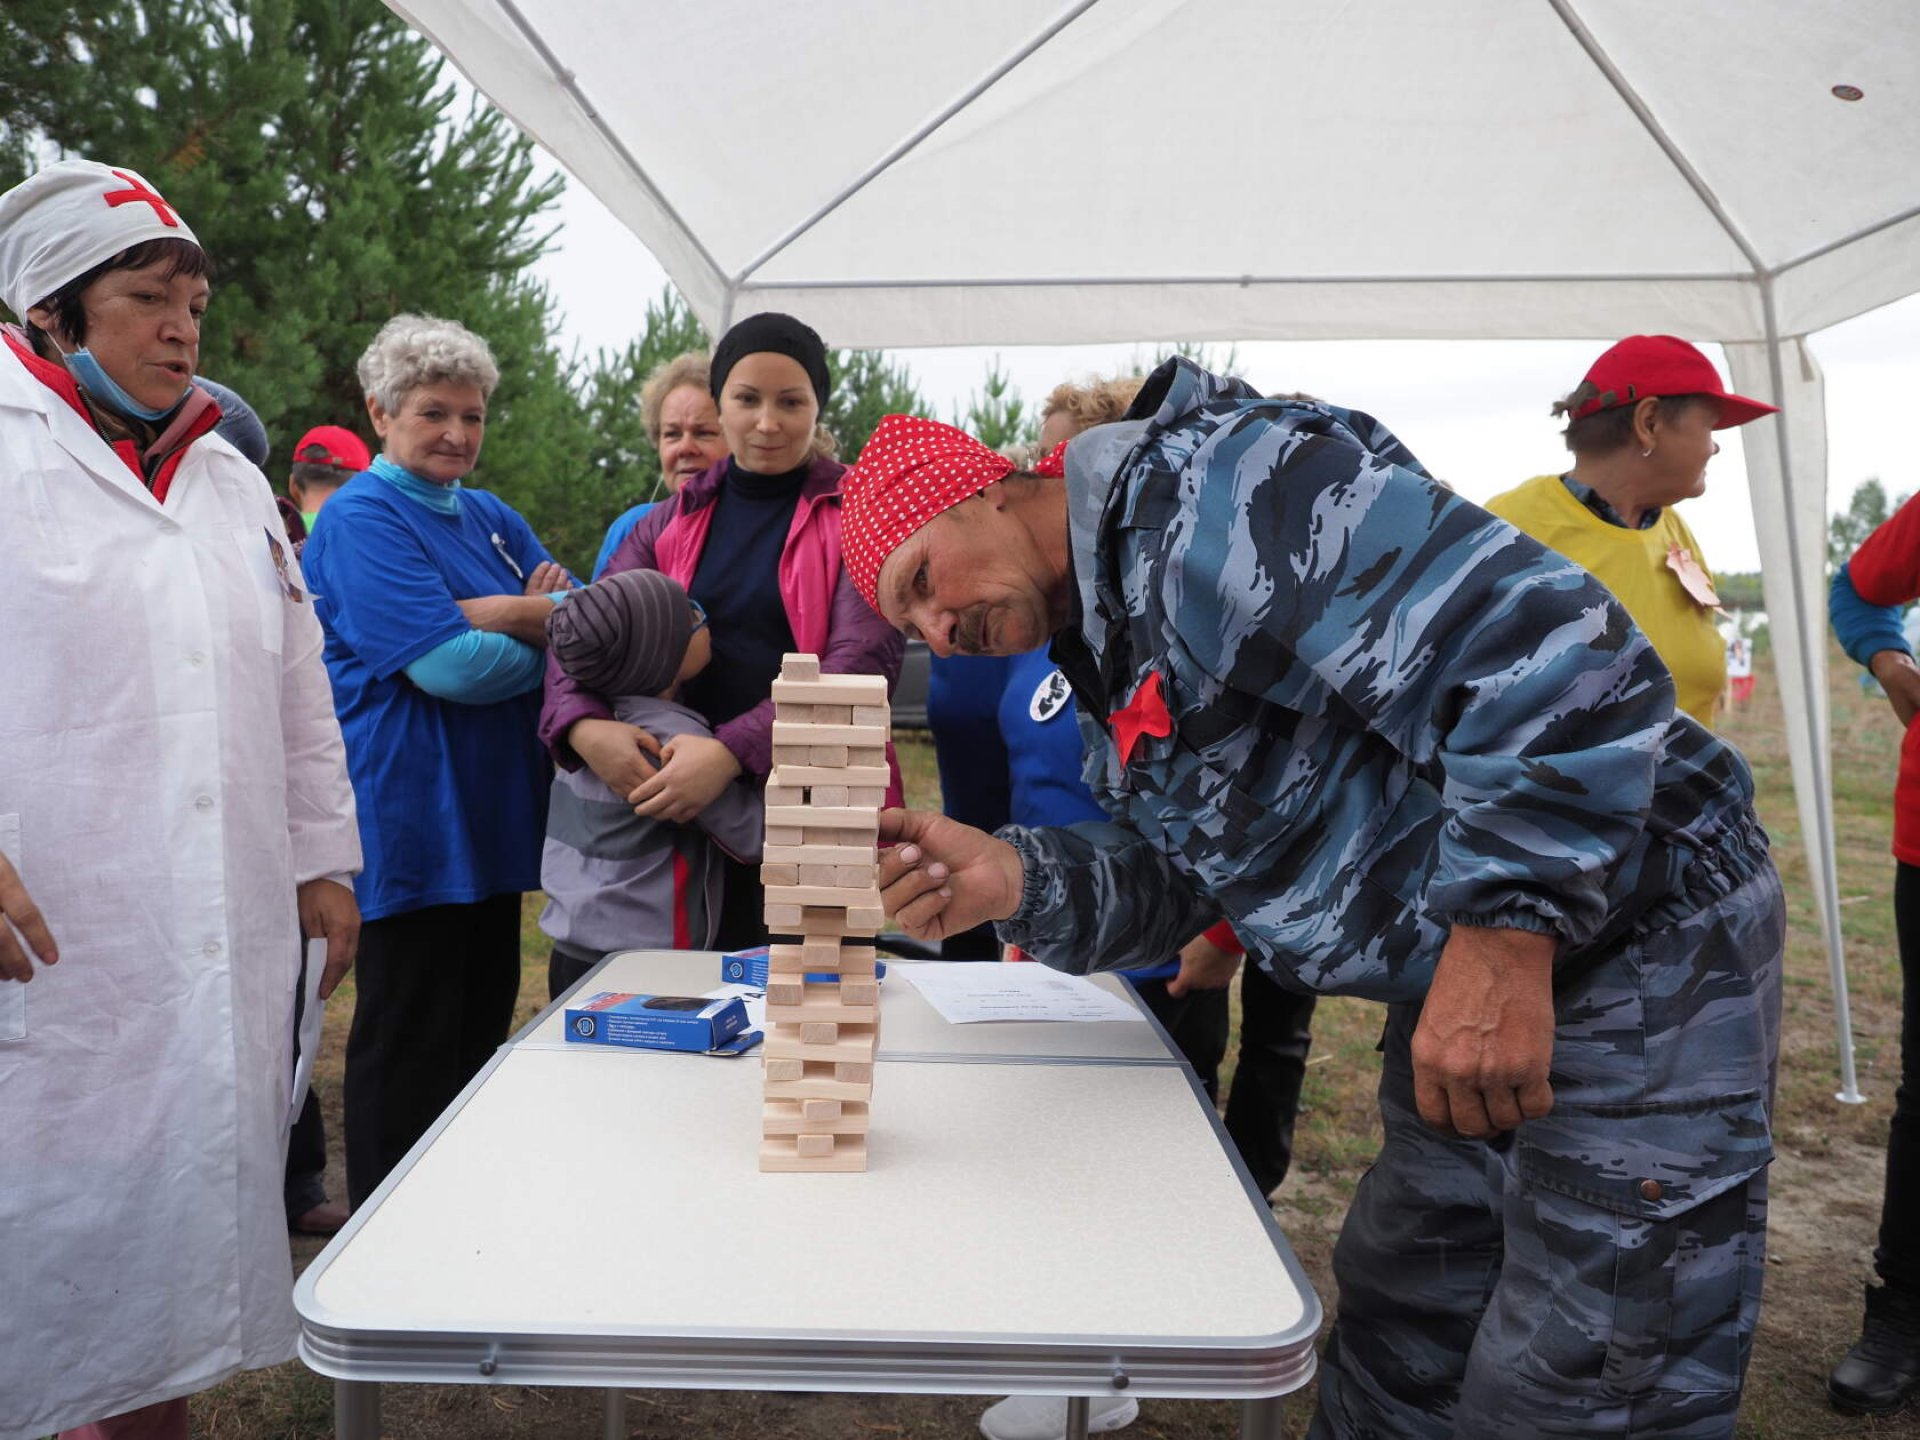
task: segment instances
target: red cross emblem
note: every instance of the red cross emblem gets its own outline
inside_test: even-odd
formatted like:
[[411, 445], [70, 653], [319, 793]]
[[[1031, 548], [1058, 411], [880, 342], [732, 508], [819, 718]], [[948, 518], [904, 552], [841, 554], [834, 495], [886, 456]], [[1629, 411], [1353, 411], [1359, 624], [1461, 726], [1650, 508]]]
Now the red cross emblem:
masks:
[[151, 205], [162, 223], [169, 227], [177, 227], [179, 222], [171, 207], [162, 197], [142, 183], [138, 178], [122, 171], [114, 170], [114, 174], [127, 183], [130, 188], [107, 192], [104, 197], [106, 203], [111, 209], [127, 203], [145, 203]]

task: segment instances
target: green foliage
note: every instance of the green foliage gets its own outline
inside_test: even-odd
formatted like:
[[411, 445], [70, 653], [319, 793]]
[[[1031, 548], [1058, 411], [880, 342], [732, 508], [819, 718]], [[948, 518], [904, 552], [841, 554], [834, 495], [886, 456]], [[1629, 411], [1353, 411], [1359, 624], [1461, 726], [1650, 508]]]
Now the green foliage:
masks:
[[874, 350], [838, 350], [828, 353], [832, 396], [821, 421], [837, 441], [841, 461], [852, 463], [883, 416], [894, 413], [930, 416], [931, 412], [905, 364], [891, 359], [885, 352]]
[[1715, 588], [1723, 607], [1730, 611], [1764, 611], [1765, 605], [1761, 574], [1756, 572], [1716, 573], [1714, 577]]
[[1906, 500], [1906, 496], [1897, 497], [1890, 505], [1884, 485], [1877, 477], [1870, 477], [1859, 484], [1852, 494], [1847, 509], [1832, 516], [1829, 525], [1828, 541], [1829, 569], [1836, 569], [1847, 561], [1862, 542]]
[[1019, 390], [1002, 369], [997, 356], [989, 363], [982, 390], [971, 392], [967, 409], [955, 415], [954, 426], [966, 431], [991, 449], [1004, 453], [1030, 449], [1039, 443], [1039, 422], [1037, 414], [1028, 409]]

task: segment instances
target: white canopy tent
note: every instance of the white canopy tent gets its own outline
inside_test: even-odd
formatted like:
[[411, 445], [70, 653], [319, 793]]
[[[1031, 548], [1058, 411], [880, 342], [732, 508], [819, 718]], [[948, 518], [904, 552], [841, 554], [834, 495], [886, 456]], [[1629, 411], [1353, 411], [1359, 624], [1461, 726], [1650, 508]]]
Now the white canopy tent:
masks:
[[641, 238], [711, 329], [774, 307], [805, 317], [835, 345], [856, 347], [1204, 339], [1593, 338], [1657, 331], [1725, 344], [1734, 389], [1785, 407], [1743, 433], [1805, 843], [1833, 971], [1843, 1099], [1857, 1099], [1838, 915], [1825, 691], [1825, 397], [1805, 335], [1920, 289], [1920, 13], [1906, 0], [976, 0], [947, 7], [888, 0], [630, 5], [609, 0], [389, 0]]

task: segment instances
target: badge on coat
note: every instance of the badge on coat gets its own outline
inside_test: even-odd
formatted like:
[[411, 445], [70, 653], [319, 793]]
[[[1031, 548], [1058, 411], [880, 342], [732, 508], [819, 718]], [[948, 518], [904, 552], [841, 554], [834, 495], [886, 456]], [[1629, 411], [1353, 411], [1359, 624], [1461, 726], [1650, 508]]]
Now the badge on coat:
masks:
[[296, 603], [303, 603], [305, 599], [304, 593], [294, 579], [286, 547], [286, 542], [274, 535], [271, 527], [263, 527], [268, 547], [282, 590], [289, 599]]
[[1036, 723], [1045, 723], [1064, 711], [1071, 699], [1071, 690], [1061, 671], [1057, 667], [1050, 670], [1037, 686], [1030, 699], [1029, 710], [1030, 719]]
[[1704, 608], [1717, 609], [1721, 603], [1710, 578], [1689, 550], [1673, 542], [1669, 547], [1666, 562], [1668, 568], [1675, 573], [1688, 595]]

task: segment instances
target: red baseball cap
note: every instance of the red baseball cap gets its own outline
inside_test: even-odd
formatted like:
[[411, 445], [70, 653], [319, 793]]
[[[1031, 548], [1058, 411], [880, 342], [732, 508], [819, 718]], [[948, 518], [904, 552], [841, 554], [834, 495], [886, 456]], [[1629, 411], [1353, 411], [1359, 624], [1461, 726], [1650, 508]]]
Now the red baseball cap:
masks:
[[351, 473], [356, 473], [369, 469], [373, 460], [368, 447], [355, 433], [341, 426], [323, 425], [309, 430], [295, 445], [292, 458], [294, 463], [325, 465], [343, 469]]
[[1775, 412], [1780, 408], [1726, 391], [1712, 362], [1692, 344], [1670, 335], [1635, 335], [1617, 342], [1596, 360], [1570, 399], [1570, 419], [1578, 420], [1602, 411], [1633, 404], [1647, 397], [1712, 396], [1720, 401], [1720, 413], [1713, 429], [1736, 427]]

